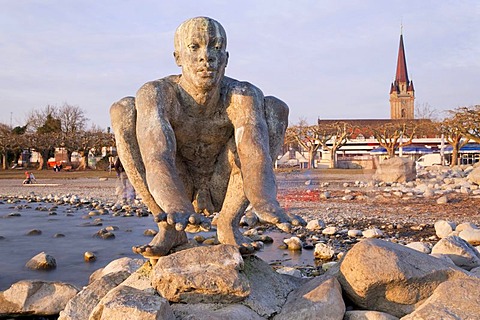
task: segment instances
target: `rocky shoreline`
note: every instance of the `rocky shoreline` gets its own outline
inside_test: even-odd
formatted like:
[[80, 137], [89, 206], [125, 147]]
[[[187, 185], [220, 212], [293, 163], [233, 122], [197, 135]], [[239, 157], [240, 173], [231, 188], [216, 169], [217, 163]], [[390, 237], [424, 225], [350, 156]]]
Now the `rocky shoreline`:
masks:
[[[346, 174], [333, 177], [318, 176], [311, 172], [297, 173], [277, 173], [279, 188], [279, 200], [289, 213], [300, 216], [308, 223], [306, 227], [295, 227], [291, 235], [285, 234], [285, 242], [276, 244], [289, 251], [296, 250], [311, 251], [313, 256], [318, 257], [316, 266], [305, 266], [283, 267], [281, 263], [274, 265], [277, 272], [300, 278], [319, 276], [338, 262], [353, 247], [364, 239], [378, 238], [402, 245], [407, 245], [425, 253], [430, 253], [435, 245], [443, 238], [450, 236], [458, 236], [464, 227], [456, 231], [456, 226], [469, 224], [474, 231], [480, 224], [480, 190], [473, 174], [474, 167], [433, 167], [427, 170], [419, 172], [415, 181], [403, 183], [379, 183], [374, 181], [371, 174], [350, 175]], [[49, 181], [43, 185], [25, 187], [12, 180], [1, 180], [0, 189], [0, 197], [6, 201], [10, 199], [30, 199], [30, 201], [83, 203], [93, 210], [110, 210], [110, 214], [132, 210], [133, 214], [145, 214], [145, 208], [133, 206], [129, 208], [115, 207], [115, 179], [79, 179], [75, 181]], [[243, 226], [249, 230], [245, 233], [256, 241], [270, 241], [264, 235], [272, 228], [256, 225], [254, 212], [249, 212], [242, 220]], [[467, 242], [475, 244], [478, 236], [475, 230]], [[472, 262], [472, 269], [480, 265], [480, 255], [477, 248], [478, 262]]]

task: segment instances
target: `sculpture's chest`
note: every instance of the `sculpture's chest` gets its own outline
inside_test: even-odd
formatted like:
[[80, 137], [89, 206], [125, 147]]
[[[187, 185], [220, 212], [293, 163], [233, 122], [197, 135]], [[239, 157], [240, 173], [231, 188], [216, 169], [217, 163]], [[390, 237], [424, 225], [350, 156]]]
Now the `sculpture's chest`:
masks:
[[198, 114], [194, 116], [184, 114], [171, 123], [174, 130], [177, 144], [177, 149], [185, 158], [190, 159], [201, 156], [203, 158], [216, 157], [222, 148], [223, 149], [228, 140], [232, 138], [233, 134], [233, 126], [226, 113], [216, 113], [207, 115]]

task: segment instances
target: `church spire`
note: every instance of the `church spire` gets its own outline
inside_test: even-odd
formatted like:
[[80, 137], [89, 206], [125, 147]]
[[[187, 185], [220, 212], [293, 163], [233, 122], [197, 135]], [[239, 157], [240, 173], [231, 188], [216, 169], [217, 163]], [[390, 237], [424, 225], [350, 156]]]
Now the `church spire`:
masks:
[[415, 92], [413, 84], [413, 81], [409, 80], [407, 69], [406, 59], [403, 38], [403, 25], [400, 36], [400, 41], [397, 60], [397, 68], [394, 82], [390, 85], [390, 97], [391, 119], [414, 119], [414, 106]]
[[396, 76], [395, 81], [398, 83], [402, 82], [405, 83], [409, 84], [406, 61], [404, 46], [403, 39], [403, 34], [401, 34], [400, 37], [400, 42], [398, 54], [397, 65]]

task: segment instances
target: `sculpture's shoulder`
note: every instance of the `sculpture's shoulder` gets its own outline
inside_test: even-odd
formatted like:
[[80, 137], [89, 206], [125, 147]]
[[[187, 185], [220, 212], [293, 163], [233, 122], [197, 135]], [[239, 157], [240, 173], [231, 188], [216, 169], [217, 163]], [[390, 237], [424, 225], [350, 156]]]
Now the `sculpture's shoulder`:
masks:
[[137, 98], [142, 95], [155, 96], [159, 94], [161, 95], [168, 94], [174, 94], [177, 89], [177, 84], [179, 77], [178, 75], [169, 76], [156, 80], [150, 81], [141, 86], [137, 93]]
[[261, 94], [263, 97], [263, 94], [261, 90], [257, 87], [249, 82], [245, 81], [240, 81], [232, 78], [226, 77], [224, 77], [223, 81], [223, 85], [224, 87], [227, 91], [227, 93], [232, 94], [232, 93], [236, 94], [249, 95], [256, 95]]

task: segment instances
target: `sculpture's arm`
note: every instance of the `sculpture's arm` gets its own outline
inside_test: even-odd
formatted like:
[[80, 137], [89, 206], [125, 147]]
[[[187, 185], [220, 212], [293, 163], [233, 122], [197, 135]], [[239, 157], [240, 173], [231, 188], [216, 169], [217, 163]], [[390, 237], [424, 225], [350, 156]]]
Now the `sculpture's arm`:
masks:
[[186, 194], [175, 164], [176, 150], [176, 142], [174, 132], [169, 122], [166, 109], [173, 108], [176, 106], [167, 106], [166, 103], [178, 103], [172, 101], [173, 90], [170, 85], [161, 80], [145, 84], [137, 93], [136, 99], [137, 115], [137, 125], [136, 132], [142, 158], [145, 165], [146, 179], [149, 190], [155, 200], [166, 213], [194, 213], [193, 207], [189, 199], [187, 199]]
[[234, 126], [235, 132], [235, 140], [240, 163], [244, 186], [244, 191], [247, 198], [251, 203], [255, 210], [263, 217], [266, 222], [274, 223], [285, 222], [289, 220], [281, 208], [276, 198], [276, 184], [269, 147], [269, 134], [265, 114], [264, 95], [259, 89], [248, 83], [237, 83], [231, 92], [228, 110], [229, 116]]

